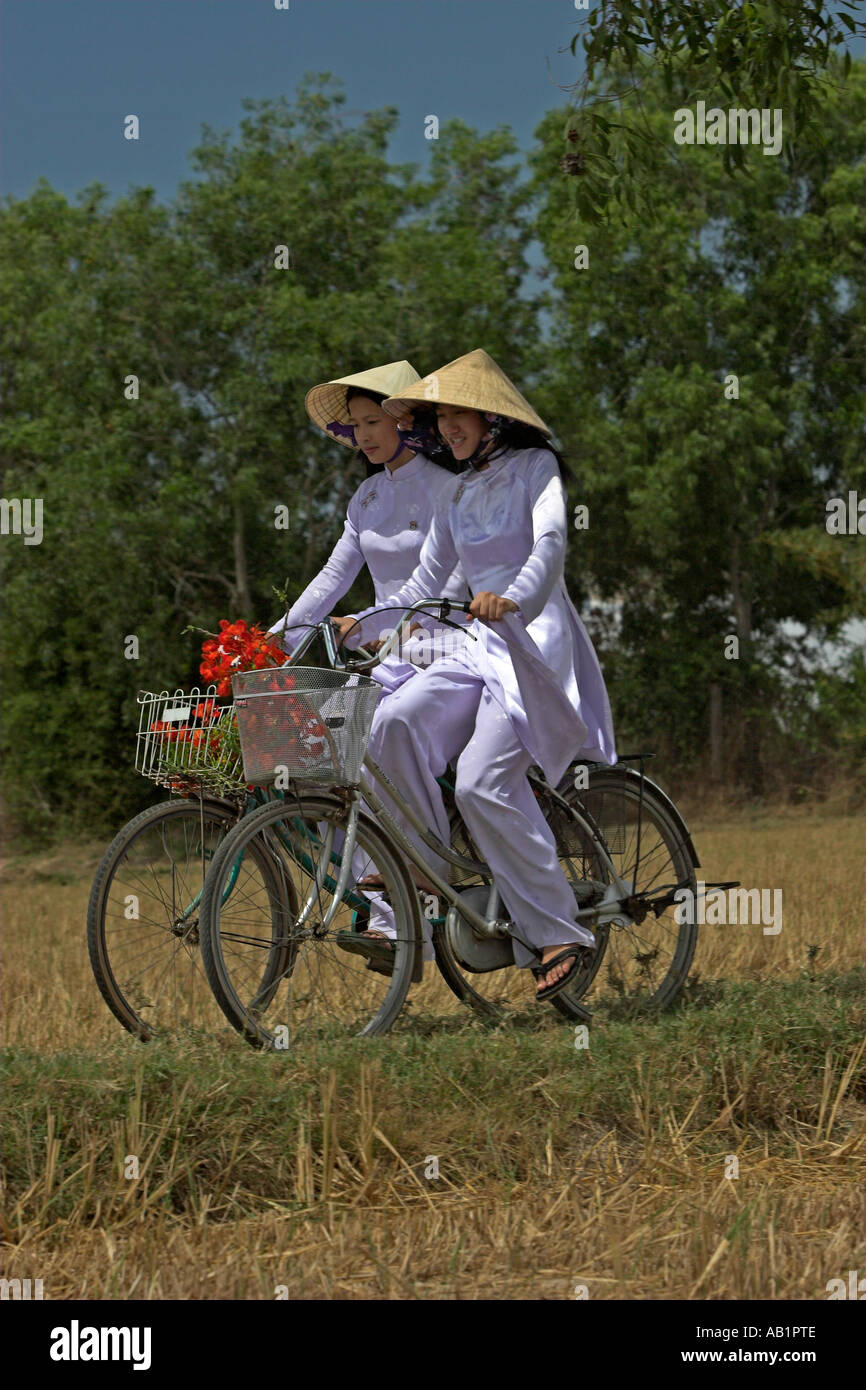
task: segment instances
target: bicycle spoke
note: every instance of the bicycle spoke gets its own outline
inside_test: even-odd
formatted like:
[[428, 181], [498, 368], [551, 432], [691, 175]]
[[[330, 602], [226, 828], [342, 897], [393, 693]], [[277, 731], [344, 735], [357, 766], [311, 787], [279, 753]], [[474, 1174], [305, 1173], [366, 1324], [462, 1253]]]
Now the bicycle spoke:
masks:
[[[203, 873], [228, 828], [226, 812], [196, 802], [170, 801], [135, 818], [113, 841], [97, 871], [88, 911], [88, 945], [96, 980], [108, 1004], [125, 1027], [143, 1038], [187, 1028], [224, 1031], [225, 1022], [212, 997], [199, 955], [199, 907], [203, 886]], [[252, 895], [255, 885], [242, 879], [241, 892]], [[247, 865], [247, 873], [261, 878], [260, 869]]]
[[[397, 978], [368, 969], [368, 957], [345, 947], [359, 938], [352, 926], [353, 910], [345, 901], [336, 906], [334, 897], [342, 861], [338, 852], [324, 863], [325, 836], [311, 832], [308, 825], [299, 834], [297, 808], [271, 806], [238, 828], [219, 853], [205, 892], [205, 910], [208, 926], [204, 953], [209, 978], [224, 1012], [248, 1040], [267, 1046], [282, 1046], [281, 1037], [315, 1039], [361, 1031], [377, 1031], [405, 992], [414, 949], [414, 931], [406, 931], [405, 882], [378, 844], [381, 833], [366, 825], [359, 833], [359, 844], [346, 892], [368, 904], [361, 926], [369, 919], [370, 900], [352, 887], [352, 881], [370, 870], [381, 873], [396, 900], [398, 937], [394, 959]], [[279, 845], [278, 879], [285, 883], [294, 906], [279, 929], [258, 902], [221, 896], [231, 857], [268, 833]], [[304, 820], [318, 819], [305, 803]]]

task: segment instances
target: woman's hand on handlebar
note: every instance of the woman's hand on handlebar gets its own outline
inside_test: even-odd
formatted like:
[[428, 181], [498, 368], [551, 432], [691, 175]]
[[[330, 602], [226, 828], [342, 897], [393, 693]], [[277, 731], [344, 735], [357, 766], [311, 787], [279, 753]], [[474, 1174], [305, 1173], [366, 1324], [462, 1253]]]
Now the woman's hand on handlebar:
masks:
[[518, 611], [518, 605], [512, 601], [488, 591], [483, 591], [474, 596], [469, 611], [472, 616], [483, 621], [494, 622], [501, 620], [506, 614]]
[[353, 629], [357, 629], [357, 620], [353, 615], [339, 617], [332, 615], [330, 620], [337, 633], [340, 642], [344, 644]]

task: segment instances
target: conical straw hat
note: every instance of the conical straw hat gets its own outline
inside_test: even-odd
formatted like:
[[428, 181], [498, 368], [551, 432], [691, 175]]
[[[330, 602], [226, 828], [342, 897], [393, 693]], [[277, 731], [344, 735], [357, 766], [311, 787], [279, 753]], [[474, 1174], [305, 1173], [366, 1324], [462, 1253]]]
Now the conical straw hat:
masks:
[[[390, 396], [408, 389], [421, 379], [408, 361], [403, 360], [386, 364], [361, 372], [315, 386], [308, 391], [305, 400], [306, 410], [312, 421], [330, 437], [350, 448], [355, 447], [353, 437], [347, 428], [352, 424], [346, 403], [346, 388], [352, 386], [368, 389], [384, 396]], [[335, 424], [343, 427], [341, 433], [329, 427]]]
[[420, 379], [418, 392], [403, 391], [386, 400], [382, 406], [388, 413], [398, 418], [417, 405], [446, 404], [499, 414], [535, 427], [550, 436], [552, 432], [488, 353], [482, 349], [475, 349]]

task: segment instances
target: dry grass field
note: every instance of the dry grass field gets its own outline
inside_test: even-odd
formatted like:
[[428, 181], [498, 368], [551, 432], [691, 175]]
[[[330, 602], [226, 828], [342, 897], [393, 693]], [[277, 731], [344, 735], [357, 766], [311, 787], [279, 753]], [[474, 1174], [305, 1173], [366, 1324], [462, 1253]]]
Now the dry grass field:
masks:
[[[4, 876], [2, 1276], [43, 1279], [45, 1298], [288, 1298], [825, 1299], [827, 1281], [865, 1267], [863, 975], [863, 818], [825, 811], [696, 818], [692, 827], [706, 880], [729, 879], [783, 889], [783, 930], [766, 936], [758, 925], [703, 928], [685, 999], [662, 1017], [627, 1020], [598, 1011], [582, 1050], [568, 1021], [545, 1007], [495, 1028], [475, 1020], [426, 979], [405, 1022], [386, 1037], [260, 1055], [225, 1027], [208, 1036], [142, 1045], [118, 1026], [94, 986], [85, 948], [84, 919], [90, 880], [102, 846], [66, 846], [48, 856], [12, 855]], [[138, 1179], [124, 1176], [127, 1155], [139, 1156]]]

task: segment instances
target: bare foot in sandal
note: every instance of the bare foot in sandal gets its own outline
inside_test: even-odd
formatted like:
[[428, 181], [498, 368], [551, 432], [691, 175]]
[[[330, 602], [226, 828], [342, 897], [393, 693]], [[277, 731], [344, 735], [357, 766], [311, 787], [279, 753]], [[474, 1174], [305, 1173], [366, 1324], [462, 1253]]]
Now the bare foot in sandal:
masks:
[[532, 969], [537, 981], [536, 999], [540, 1001], [552, 997], [565, 988], [570, 977], [580, 969], [586, 956], [595, 948], [572, 942], [565, 945], [543, 947], [541, 963]]

